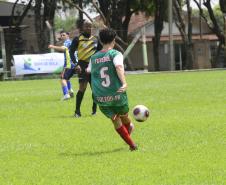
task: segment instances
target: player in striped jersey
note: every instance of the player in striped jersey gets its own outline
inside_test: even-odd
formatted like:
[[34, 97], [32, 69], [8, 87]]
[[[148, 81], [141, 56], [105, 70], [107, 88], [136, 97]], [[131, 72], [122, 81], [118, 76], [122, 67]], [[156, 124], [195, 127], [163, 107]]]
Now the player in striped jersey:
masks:
[[[91, 35], [91, 32], [92, 24], [86, 21], [83, 23], [83, 27], [79, 36], [74, 38], [71, 45], [70, 50], [70, 54], [72, 61], [76, 63], [75, 61], [74, 52], [77, 51], [78, 61], [75, 68], [77, 70], [79, 79], [79, 89], [76, 95], [76, 107], [74, 116], [77, 117], [81, 117], [81, 111], [80, 109], [84, 94], [86, 90], [87, 86], [87, 84], [91, 82], [90, 78], [90, 74], [87, 74], [85, 70], [89, 64], [90, 58], [96, 51], [101, 49], [101, 46], [98, 41], [96, 37]], [[95, 115], [96, 113], [97, 106], [95, 102], [93, 102], [92, 111], [92, 115]]]

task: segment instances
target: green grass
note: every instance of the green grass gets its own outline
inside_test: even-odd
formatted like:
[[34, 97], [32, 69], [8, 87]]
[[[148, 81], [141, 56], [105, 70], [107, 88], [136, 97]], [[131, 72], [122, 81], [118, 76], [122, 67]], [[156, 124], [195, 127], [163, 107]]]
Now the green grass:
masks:
[[[150, 119], [143, 123], [134, 122], [136, 128], [132, 136], [139, 146], [139, 151], [131, 152], [114, 130], [110, 121], [99, 112], [96, 117], [91, 117], [91, 100], [90, 89], [86, 92], [82, 106], [83, 117], [79, 119], [73, 118], [73, 113], [75, 106], [75, 99], [64, 102], [58, 100], [62, 97], [59, 81], [55, 79], [41, 80], [0, 82], [0, 185], [226, 185], [226, 71], [209, 71], [201, 72], [164, 73], [132, 75], [127, 75], [129, 103], [131, 108], [138, 104], [143, 104], [150, 108], [151, 112]], [[72, 78], [74, 89], [78, 88], [77, 78]]]

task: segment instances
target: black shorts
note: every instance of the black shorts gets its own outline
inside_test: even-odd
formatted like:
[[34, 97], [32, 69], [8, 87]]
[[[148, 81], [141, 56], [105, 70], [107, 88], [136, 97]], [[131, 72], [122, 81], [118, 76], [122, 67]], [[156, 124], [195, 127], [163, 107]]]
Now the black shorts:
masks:
[[91, 76], [89, 72], [88, 74], [86, 71], [87, 66], [88, 68], [89, 63], [84, 61], [78, 61], [78, 65], [79, 65], [81, 69], [81, 73], [78, 74], [79, 82], [79, 83], [84, 82], [89, 82], [90, 84], [91, 80]]
[[62, 74], [62, 78], [66, 80], [70, 80], [70, 79], [73, 75], [75, 73], [75, 69], [73, 68], [68, 68], [70, 69], [66, 68], [63, 75]]

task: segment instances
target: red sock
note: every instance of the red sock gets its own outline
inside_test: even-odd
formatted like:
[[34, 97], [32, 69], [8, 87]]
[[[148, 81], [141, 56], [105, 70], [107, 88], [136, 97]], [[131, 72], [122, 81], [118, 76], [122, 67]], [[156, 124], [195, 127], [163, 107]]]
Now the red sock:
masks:
[[124, 124], [125, 127], [128, 133], [129, 133], [130, 126], [130, 122], [129, 124]]
[[135, 144], [132, 140], [125, 126], [123, 125], [117, 129], [116, 130], [121, 137], [130, 147], [134, 147], [135, 145]]

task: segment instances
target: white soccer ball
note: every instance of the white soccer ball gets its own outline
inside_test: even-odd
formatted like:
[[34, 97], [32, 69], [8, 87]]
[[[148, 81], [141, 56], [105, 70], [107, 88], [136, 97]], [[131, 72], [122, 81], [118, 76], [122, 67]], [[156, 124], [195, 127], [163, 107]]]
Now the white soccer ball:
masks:
[[150, 112], [148, 108], [146, 106], [142, 105], [136, 105], [133, 109], [133, 116], [136, 121], [140, 122], [144, 122], [149, 116]]

